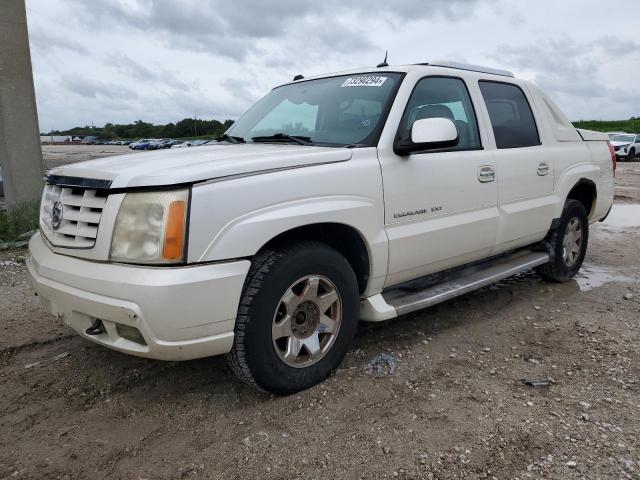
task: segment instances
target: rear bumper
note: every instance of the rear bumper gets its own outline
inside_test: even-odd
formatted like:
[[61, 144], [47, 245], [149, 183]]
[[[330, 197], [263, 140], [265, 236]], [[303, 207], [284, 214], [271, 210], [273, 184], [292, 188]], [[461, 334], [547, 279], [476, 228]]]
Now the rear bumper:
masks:
[[[64, 322], [85, 338], [113, 349], [138, 356], [166, 360], [186, 360], [226, 353], [231, 349], [236, 315], [244, 281], [250, 265], [248, 260], [207, 265], [166, 268], [155, 268], [93, 262], [53, 253], [37, 233], [30, 242], [27, 265], [35, 289], [48, 312], [63, 318]], [[102, 320], [105, 332], [95, 336], [87, 335], [86, 331], [96, 318]], [[138, 330], [144, 341], [133, 341], [120, 335], [130, 326]]]

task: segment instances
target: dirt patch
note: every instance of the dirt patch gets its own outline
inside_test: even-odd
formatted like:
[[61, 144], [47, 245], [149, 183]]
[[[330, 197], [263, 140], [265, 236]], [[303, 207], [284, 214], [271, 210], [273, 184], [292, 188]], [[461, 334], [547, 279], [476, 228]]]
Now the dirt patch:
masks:
[[[141, 479], [210, 478], [218, 479], [431, 478], [443, 479], [504, 478], [637, 478], [640, 471], [640, 401], [638, 395], [640, 372], [640, 272], [639, 227], [593, 225], [588, 256], [579, 281], [549, 285], [533, 274], [525, 274], [439, 306], [383, 324], [361, 324], [354, 346], [337, 373], [321, 385], [294, 396], [279, 398], [258, 394], [235, 379], [221, 358], [175, 363], [138, 359], [99, 347], [78, 337], [39, 307], [23, 263], [24, 250], [0, 252], [0, 477], [44, 479]], [[640, 202], [640, 170], [637, 164], [620, 164], [617, 180], [623, 193]], [[396, 371], [376, 378], [366, 373], [369, 361], [384, 351], [395, 359]], [[520, 380], [553, 378], [550, 386], [530, 387]]]
[[62, 165], [98, 158], [123, 154], [138, 152], [131, 149], [127, 146], [117, 145], [43, 145], [42, 150], [44, 166], [46, 170]]
[[617, 162], [615, 200], [621, 202], [629, 202], [640, 203], [640, 190], [637, 185], [640, 185], [640, 162], [636, 161], [637, 162]]

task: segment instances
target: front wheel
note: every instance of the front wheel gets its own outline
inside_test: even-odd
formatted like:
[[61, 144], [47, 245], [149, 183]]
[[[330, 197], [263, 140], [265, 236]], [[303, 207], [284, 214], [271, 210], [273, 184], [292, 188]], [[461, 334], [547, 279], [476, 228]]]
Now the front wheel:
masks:
[[628, 154], [627, 161], [631, 162], [635, 160], [636, 153], [634, 149], [631, 149]]
[[359, 312], [359, 293], [355, 275], [346, 259], [335, 250], [321, 243], [305, 242], [280, 249], [264, 251], [255, 258], [246, 281], [239, 308], [232, 351], [228, 355], [229, 364], [239, 378], [258, 389], [281, 395], [291, 394], [310, 387], [324, 380], [342, 361], [356, 332]]
[[558, 227], [550, 235], [546, 243], [550, 258], [548, 263], [537, 268], [538, 273], [547, 281], [560, 282], [565, 282], [571, 279], [579, 270], [583, 262], [587, 250], [589, 227], [587, 213], [582, 203], [575, 200], [569, 199], [565, 204]]

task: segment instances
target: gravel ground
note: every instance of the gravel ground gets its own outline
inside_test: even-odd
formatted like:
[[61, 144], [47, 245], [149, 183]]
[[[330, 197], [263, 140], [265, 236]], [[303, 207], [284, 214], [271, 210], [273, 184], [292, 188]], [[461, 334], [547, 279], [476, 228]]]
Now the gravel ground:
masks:
[[[281, 398], [259, 394], [237, 381], [220, 358], [174, 363], [145, 360], [110, 351], [81, 339], [40, 308], [27, 279], [23, 250], [0, 253], [0, 478], [67, 479], [149, 479], [208, 478], [218, 479], [433, 478], [441, 479], [510, 478], [602, 479], [640, 478], [640, 384], [640, 163], [619, 165], [616, 205], [607, 222], [593, 226], [587, 261], [578, 278], [565, 284], [546, 284], [530, 273], [383, 325], [361, 324], [354, 346], [339, 370], [327, 382], [297, 395]], [[370, 361], [382, 352], [393, 356], [397, 369], [377, 379], [366, 371]], [[553, 378], [552, 385], [534, 387], [523, 384], [520, 379], [542, 379]]]
[[62, 165], [91, 159], [130, 153], [139, 152], [129, 149], [128, 146], [110, 145], [43, 145], [42, 149], [44, 168], [47, 170]]

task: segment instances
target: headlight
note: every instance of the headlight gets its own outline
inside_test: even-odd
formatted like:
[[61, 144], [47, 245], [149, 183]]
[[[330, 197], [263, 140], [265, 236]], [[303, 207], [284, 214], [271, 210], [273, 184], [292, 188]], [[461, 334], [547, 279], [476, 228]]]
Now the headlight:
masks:
[[110, 259], [117, 262], [151, 264], [170, 264], [181, 263], [185, 258], [185, 245], [186, 225], [189, 194], [188, 190], [152, 192], [127, 193], [121, 205], [117, 216], [111, 244]]

